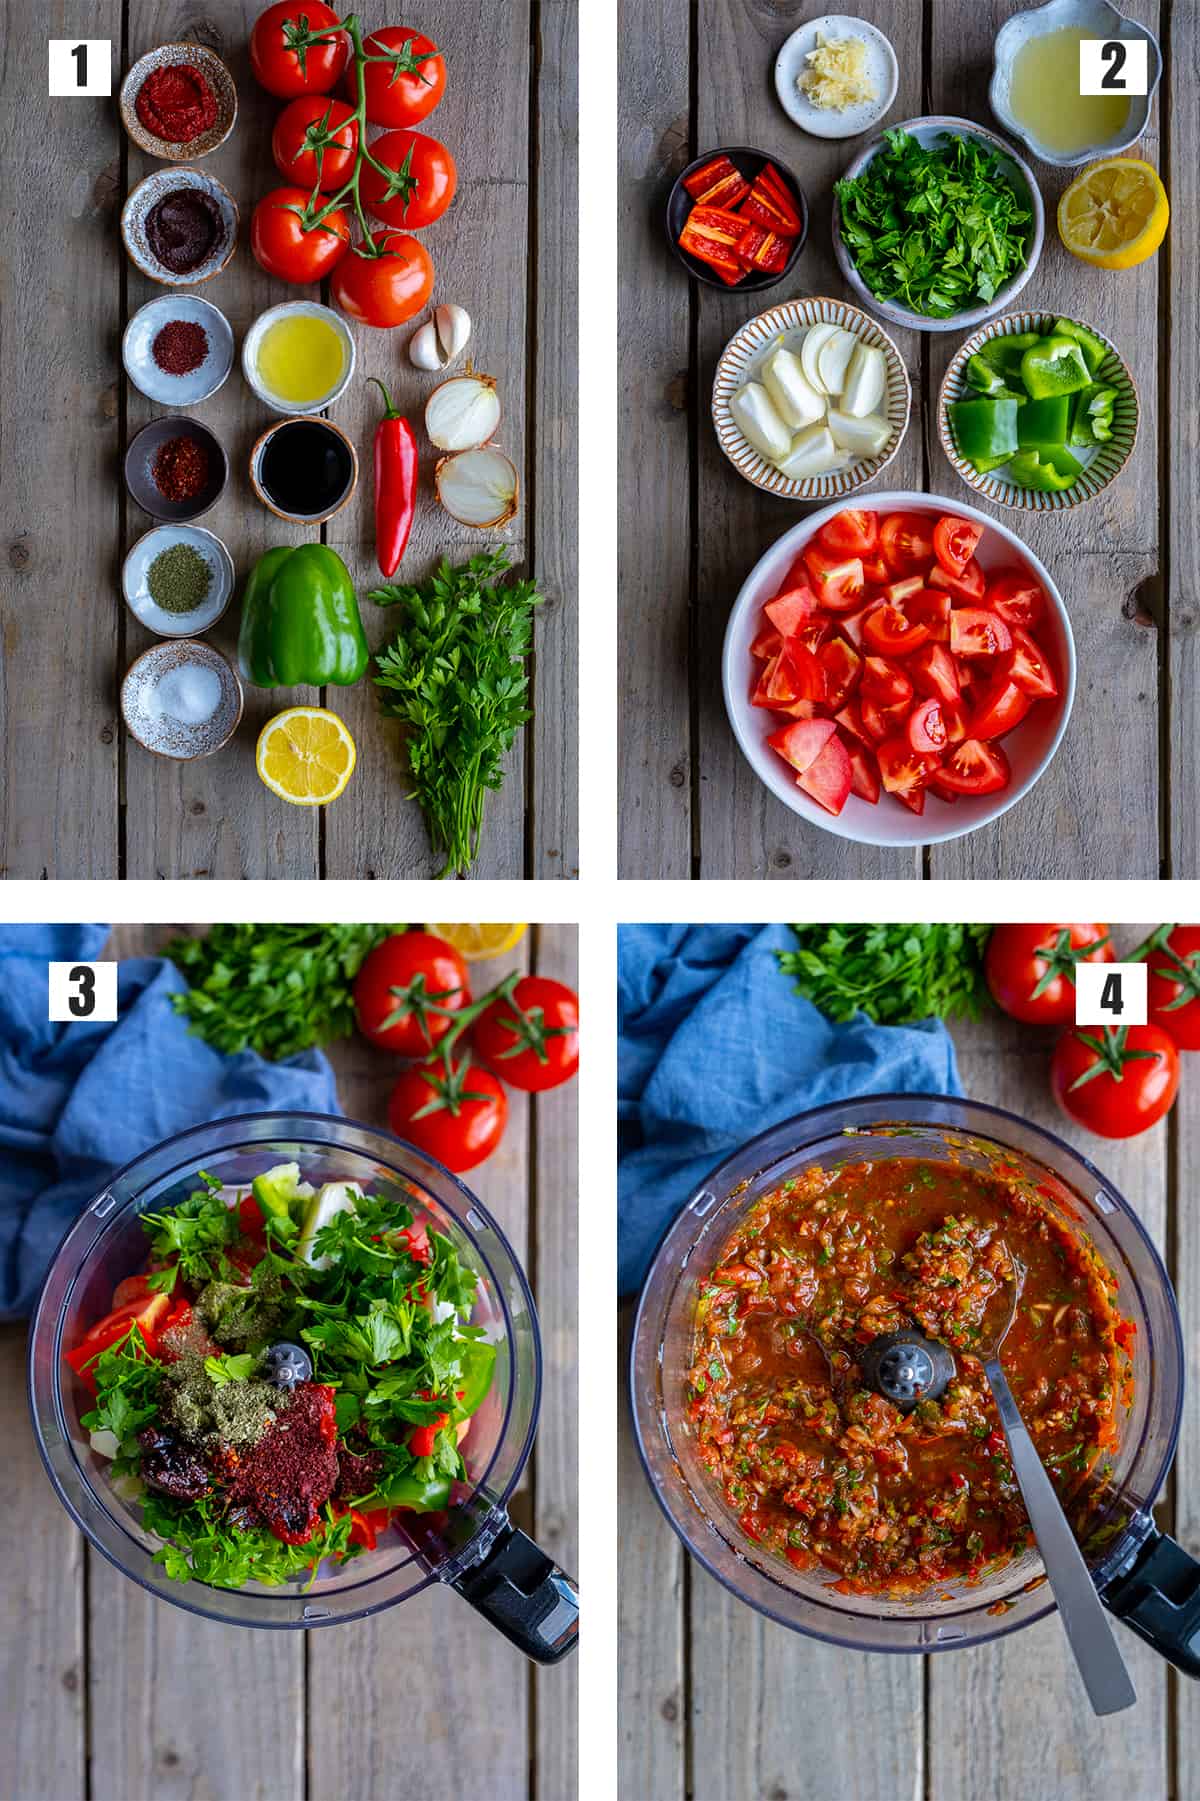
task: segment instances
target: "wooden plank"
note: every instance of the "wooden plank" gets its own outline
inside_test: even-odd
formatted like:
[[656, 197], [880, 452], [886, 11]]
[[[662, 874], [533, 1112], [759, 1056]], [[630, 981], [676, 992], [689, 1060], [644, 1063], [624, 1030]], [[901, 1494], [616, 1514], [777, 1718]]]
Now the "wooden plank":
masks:
[[[731, 604], [747, 572], [763, 552], [804, 514], [813, 512], [765, 495], [740, 478], [722, 454], [711, 425], [709, 395], [714, 364], [734, 331], [771, 303], [798, 294], [852, 299], [835, 268], [830, 231], [832, 184], [852, 158], [853, 146], [804, 137], [783, 113], [770, 85], [774, 56], [801, 16], [799, 8], [781, 8], [770, 0], [708, 0], [700, 39], [697, 94], [697, 152], [718, 144], [744, 143], [777, 157], [797, 174], [810, 204], [809, 236], [792, 278], [765, 295], [741, 295], [698, 286], [699, 334], [692, 376], [697, 414], [697, 654], [692, 674], [699, 733], [700, 874], [714, 877], [911, 879], [920, 873], [920, 853], [856, 845], [803, 822], [767, 791], [743, 759], [728, 724], [721, 693], [721, 648]], [[904, 51], [899, 64], [901, 85], [890, 117], [896, 121], [920, 111], [920, 12], [907, 0], [877, 0], [867, 12]], [[899, 333], [896, 341], [915, 381], [910, 431], [895, 461], [875, 485], [879, 490], [922, 486], [920, 348], [915, 334]]]
[[[1172, 1240], [1174, 1255], [1171, 1271], [1183, 1325], [1188, 1390], [1171, 1488], [1174, 1509], [1156, 1509], [1160, 1524], [1195, 1558], [1200, 1558], [1200, 1410], [1196, 1403], [1197, 1339], [1195, 1323], [1200, 1316], [1200, 1227], [1190, 1193], [1190, 1174], [1200, 1161], [1200, 1089], [1195, 1082], [1193, 1058], [1185, 1056], [1183, 1078], [1169, 1121], [1173, 1145], [1173, 1174], [1176, 1182]], [[1200, 1801], [1200, 1689], [1194, 1681], [1171, 1672], [1174, 1725], [1172, 1791], [1182, 1801]]]
[[3, 1511], [7, 1557], [6, 1613], [11, 1625], [0, 1637], [0, 1691], [2, 1695], [5, 1739], [3, 1791], [21, 1801], [84, 1801], [87, 1791], [85, 1734], [84, 1541], [53, 1493], [34, 1446], [27, 1409], [25, 1372], [26, 1332], [22, 1326], [0, 1327], [0, 1432], [7, 1452], [0, 1462], [0, 1507]]
[[[462, 304], [474, 322], [469, 354], [498, 380], [503, 412], [499, 440], [525, 477], [528, 458], [526, 423], [526, 277], [529, 252], [529, 3], [478, 10], [439, 0], [422, 11], [421, 26], [442, 49], [449, 70], [445, 97], [428, 123], [451, 148], [459, 170], [459, 189], [449, 213], [422, 235], [436, 267], [434, 301]], [[358, 447], [362, 471], [357, 502], [327, 523], [326, 537], [346, 561], [358, 587], [368, 638], [376, 648], [394, 633], [389, 615], [365, 600], [367, 591], [382, 580], [375, 557], [372, 465], [374, 433], [383, 403], [369, 376], [380, 376], [415, 427], [421, 462], [420, 496], [408, 550], [399, 573], [405, 581], [421, 581], [443, 555], [456, 563], [503, 539], [516, 563], [524, 554], [525, 509], [501, 534], [474, 533], [455, 524], [438, 506], [432, 486], [436, 453], [423, 432], [425, 398], [440, 378], [414, 370], [404, 351], [415, 323], [392, 331], [354, 327], [359, 359], [355, 379], [335, 408], [336, 419]], [[360, 745], [360, 760], [350, 787], [325, 818], [325, 874], [346, 879], [437, 876], [442, 862], [430, 852], [419, 810], [407, 799], [396, 724], [382, 722], [375, 689], [369, 679], [330, 698]], [[525, 873], [525, 774], [523, 741], [519, 738], [507, 762], [504, 787], [488, 798], [481, 852], [473, 877], [521, 878]], [[482, 104], [473, 71], [486, 70], [486, 104]]]
[[[255, 773], [254, 748], [262, 724], [289, 704], [316, 704], [316, 690], [261, 690], [245, 684], [245, 715], [233, 742], [216, 756], [184, 765], [154, 756], [124, 734], [125, 871], [130, 877], [314, 877], [318, 872], [318, 821], [315, 810], [292, 807], [268, 792]], [[223, 273], [194, 290], [227, 313], [239, 345], [257, 314], [301, 291], [265, 276], [248, 249], [249, 218], [257, 199], [280, 181], [270, 157], [270, 133], [281, 104], [262, 89], [250, 72], [247, 48], [250, 29], [261, 8], [255, 0], [230, 0], [206, 11], [202, 25], [188, 0], [141, 0], [129, 10], [128, 64], [158, 43], [198, 38], [227, 58], [237, 84], [239, 113], [234, 133], [200, 166], [225, 184], [239, 205], [242, 228], [236, 253]], [[239, 577], [230, 607], [208, 638], [235, 662], [242, 590], [254, 561], [272, 544], [303, 542], [315, 534], [279, 521], [256, 501], [248, 480], [248, 456], [255, 439], [274, 419], [242, 379], [239, 362], [217, 394], [190, 411], [214, 430], [227, 451], [231, 475], [223, 497], [201, 523], [227, 542]], [[155, 640], [115, 597], [125, 622], [122, 669]], [[128, 436], [165, 410], [127, 385]], [[165, 291], [128, 266], [128, 312]], [[126, 506], [125, 548], [155, 523], [130, 500]], [[160, 165], [129, 145], [129, 187]], [[109, 253], [121, 257], [119, 242]]]
[[654, 1499], [634, 1443], [628, 1400], [628, 1360], [633, 1320], [633, 1304], [622, 1307], [619, 1319], [619, 1390], [618, 1492], [620, 1497], [618, 1624], [618, 1793], [623, 1801], [683, 1801], [687, 1791], [685, 1761], [688, 1727], [686, 1678], [685, 1553]]
[[[309, 1784], [313, 1796], [340, 1796], [346, 1801], [380, 1801], [397, 1794], [488, 1795], [499, 1801], [525, 1801], [529, 1784], [529, 1676], [527, 1663], [459, 1597], [435, 1584], [423, 1593], [348, 1630], [314, 1633], [309, 1644]], [[525, 1259], [528, 1236], [528, 1107], [514, 1096], [508, 1128], [498, 1152], [467, 1179], [509, 1238], [519, 1259]], [[340, 1099], [346, 1114], [369, 1121], [386, 1120], [386, 1098], [395, 1079], [394, 1062], [357, 1036], [334, 1048]], [[472, 967], [472, 988], [480, 993], [508, 967], [528, 967], [529, 939], [501, 964], [479, 963]], [[397, 1673], [415, 1672], [411, 1683]]]
[[[1159, 632], [1138, 593], [1158, 571], [1158, 283], [1164, 266], [1161, 257], [1116, 275], [1090, 269], [1068, 253], [1059, 240], [1055, 220], [1058, 199], [1073, 173], [1038, 164], [1035, 169], [1046, 210], [1045, 246], [1035, 276], [1016, 304], [1082, 318], [1109, 336], [1127, 361], [1137, 387], [1141, 412], [1137, 448], [1123, 474], [1097, 500], [1064, 515], [1016, 513], [981, 502], [953, 475], [937, 440], [936, 416], [926, 422], [932, 490], [974, 502], [1010, 526], [1041, 557], [1062, 591], [1076, 640], [1079, 688], [1070, 726], [1054, 762], [1035, 789], [993, 826], [929, 851], [931, 872], [939, 877], [1157, 878], [1159, 874]], [[933, 0], [931, 110], [987, 121], [992, 41], [1012, 7], [1004, 0]], [[1096, 772], [1111, 766], [1114, 723], [1121, 733], [1120, 806], [1098, 805]], [[929, 338], [930, 392], [934, 399], [960, 334], [943, 332]], [[1158, 161], [1158, 103], [1136, 154]], [[1154, 0], [1139, 0], [1124, 10], [1155, 29], [1159, 12]]]
[[1166, 78], [1170, 93], [1163, 163], [1174, 218], [1167, 242], [1159, 252], [1160, 281], [1169, 282], [1163, 347], [1166, 375], [1165, 468], [1170, 471], [1162, 497], [1167, 584], [1168, 712], [1170, 782], [1165, 799], [1169, 824], [1167, 874], [1193, 879], [1200, 870], [1200, 831], [1191, 800], [1200, 779], [1194, 729], [1196, 693], [1200, 690], [1200, 618], [1194, 600], [1200, 592], [1200, 547], [1196, 526], [1200, 511], [1200, 491], [1194, 397], [1200, 390], [1200, 334], [1197, 330], [1197, 249], [1195, 233], [1178, 225], [1196, 217], [1200, 199], [1197, 147], [1200, 142], [1200, 96], [1196, 77], [1200, 62], [1200, 15], [1194, 7], [1176, 5], [1170, 12]]
[[570, 878], [578, 877], [578, 458], [579, 436], [578, 369], [578, 16], [575, 0], [544, 0], [535, 10], [536, 152], [533, 196], [537, 234], [532, 314], [533, 386], [530, 407], [530, 484], [526, 498], [532, 513], [533, 569], [547, 602], [535, 617], [534, 719], [529, 726], [528, 876]]
[[[531, 1144], [535, 1208], [532, 1263], [528, 1271], [539, 1310], [543, 1348], [542, 1412], [533, 1465], [535, 1541], [576, 1578], [579, 1570], [578, 1491], [579, 1457], [579, 1159], [577, 1089], [573, 1084], [532, 1099]], [[574, 1653], [562, 1666], [533, 1670], [535, 1699], [532, 1748], [535, 1772], [533, 1791], [540, 1801], [566, 1801], [578, 1791], [578, 1661]], [[538, 973], [578, 987], [578, 933], [575, 927], [543, 926], [534, 928], [533, 969]]]
[[689, 159], [689, 69], [693, 14], [686, 0], [659, 0], [651, 6], [625, 0], [622, 9], [617, 243], [620, 247], [619, 583], [620, 629], [620, 873], [626, 877], [687, 878], [692, 874], [692, 736], [689, 718], [691, 476], [689, 406], [692, 389], [689, 306], [685, 281], [669, 250], [661, 225], [663, 204], [676, 175]]
[[13, 8], [4, 24], [0, 105], [0, 203], [10, 224], [2, 288], [7, 327], [0, 338], [0, 443], [3, 447], [3, 568], [0, 607], [3, 676], [0, 682], [0, 874], [12, 877], [111, 877], [117, 870], [118, 747], [114, 670], [121, 603], [107, 551], [118, 531], [118, 393], [112, 350], [120, 335], [120, 288], [112, 242], [119, 229], [121, 131], [114, 103], [46, 97], [46, 39], [76, 32], [111, 40], [119, 58], [121, 9], [116, 0], [97, 0], [87, 8], [59, 3], [36, 12]]
[[[1055, 1796], [1057, 1801], [1084, 1801], [1099, 1791], [1151, 1798], [1167, 1794], [1167, 1665], [1123, 1627], [1114, 1627], [1139, 1695], [1137, 1707], [1109, 1720], [1097, 1720], [1091, 1713], [1055, 1617], [991, 1645], [930, 1658], [928, 1742], [930, 1746], [929, 1801], [1007, 1801], [1015, 1795]], [[1131, 1202], [1160, 1246], [1166, 1234], [1167, 1163], [1165, 1127], [1126, 1142], [1100, 1140], [1068, 1122], [1050, 1098], [1045, 1069], [1055, 1037], [993, 1014], [978, 1025], [955, 1025], [954, 1036], [966, 1092], [1042, 1125], [1081, 1149]], [[1116, 927], [1113, 934], [1120, 950], [1132, 949], [1144, 934], [1135, 927]]]

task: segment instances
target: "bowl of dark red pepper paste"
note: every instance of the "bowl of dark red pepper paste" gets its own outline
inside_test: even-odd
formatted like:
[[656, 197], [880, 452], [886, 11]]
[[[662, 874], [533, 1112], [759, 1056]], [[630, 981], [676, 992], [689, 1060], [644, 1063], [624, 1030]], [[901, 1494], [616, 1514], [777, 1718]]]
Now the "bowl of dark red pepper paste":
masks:
[[206, 155], [223, 143], [233, 129], [237, 112], [236, 88], [230, 71], [216, 53], [198, 44], [170, 43], [151, 50], [133, 65], [122, 84], [119, 103], [122, 121], [131, 139], [151, 156], [170, 161], [193, 160]]
[[227, 265], [236, 247], [239, 213], [231, 193], [213, 177], [193, 168], [173, 168], [154, 171], [131, 192], [122, 211], [122, 237], [129, 257], [144, 274], [162, 285], [185, 287], [211, 279]]

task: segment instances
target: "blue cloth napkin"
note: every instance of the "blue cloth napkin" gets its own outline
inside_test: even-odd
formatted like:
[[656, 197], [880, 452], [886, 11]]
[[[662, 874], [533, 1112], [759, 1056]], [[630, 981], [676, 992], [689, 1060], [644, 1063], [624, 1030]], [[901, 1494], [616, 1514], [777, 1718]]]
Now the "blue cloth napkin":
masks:
[[274, 1064], [252, 1052], [226, 1057], [189, 1033], [187, 1021], [176, 1014], [167, 997], [188, 986], [174, 965], [161, 957], [121, 961], [118, 973], [118, 1021], [48, 1023], [48, 961], [96, 961], [110, 934], [105, 925], [0, 926], [0, 1319], [29, 1314], [51, 1258], [69, 1224], [115, 1169], [164, 1138], [205, 1121], [278, 1108], [338, 1113], [334, 1073], [324, 1054], [312, 1050]]
[[775, 951], [796, 946], [787, 926], [637, 925], [619, 931], [619, 1289], [623, 1295], [637, 1290], [670, 1220], [713, 1167], [741, 1144], [782, 1120], [831, 1102], [872, 1093], [963, 1093], [951, 1038], [938, 1018], [903, 1027], [874, 1025], [861, 1013], [847, 1024], [835, 1024], [797, 994], [778, 966]]

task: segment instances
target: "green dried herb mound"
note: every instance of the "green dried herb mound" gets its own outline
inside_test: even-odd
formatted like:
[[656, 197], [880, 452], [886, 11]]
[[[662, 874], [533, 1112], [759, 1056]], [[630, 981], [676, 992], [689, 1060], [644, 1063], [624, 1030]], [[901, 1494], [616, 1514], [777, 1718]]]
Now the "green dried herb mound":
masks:
[[216, 1379], [208, 1370], [204, 1356], [190, 1352], [166, 1369], [159, 1393], [159, 1408], [166, 1421], [192, 1442], [214, 1446], [226, 1443], [238, 1450], [257, 1442], [291, 1402], [291, 1394], [262, 1381], [251, 1379]]
[[862, 280], [878, 299], [894, 301], [925, 317], [944, 318], [988, 302], [1026, 266], [1033, 214], [1012, 185], [1012, 164], [974, 138], [942, 132], [934, 145], [924, 146], [902, 129], [887, 130], [884, 146], [857, 177], [835, 183], [843, 239]]
[[792, 925], [798, 949], [777, 953], [782, 973], [796, 978], [796, 990], [837, 1023], [849, 1021], [860, 1011], [878, 1024], [907, 1024], [933, 1017], [978, 1018], [990, 1001], [983, 974], [983, 954], [992, 926], [985, 924], [893, 924], [837, 925]]

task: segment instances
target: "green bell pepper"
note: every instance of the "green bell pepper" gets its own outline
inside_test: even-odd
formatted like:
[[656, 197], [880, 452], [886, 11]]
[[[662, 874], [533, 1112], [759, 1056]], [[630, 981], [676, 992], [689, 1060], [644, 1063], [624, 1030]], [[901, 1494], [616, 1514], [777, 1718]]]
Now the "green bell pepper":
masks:
[[1075, 395], [1073, 418], [1069, 441], [1071, 445], [1084, 447], [1109, 441], [1112, 436], [1114, 409], [1117, 392], [1115, 388], [1100, 384], [1094, 384]]
[[1021, 450], [1010, 461], [1010, 477], [1015, 486], [1045, 492], [1063, 491], [1071, 487], [1082, 472], [1082, 465], [1064, 448], [1044, 447], [1040, 451], [1031, 449]]
[[1108, 346], [1097, 335], [1078, 323], [1059, 318], [1054, 325], [1054, 335], [1072, 339], [1080, 345], [1085, 361], [1092, 376], [1096, 376], [1108, 353]]
[[441, 1511], [448, 1508], [452, 1481], [448, 1476], [436, 1476], [424, 1481], [411, 1469], [402, 1473], [386, 1477], [364, 1501], [363, 1506], [400, 1508], [420, 1513]]
[[1044, 399], [1057, 395], [1068, 395], [1090, 384], [1091, 376], [1080, 345], [1072, 339], [1052, 334], [1023, 353], [1021, 360], [1021, 379], [1032, 400]]
[[1072, 408], [1070, 396], [1063, 394], [1040, 400], [1029, 400], [1019, 408], [1017, 423], [1018, 448], [1041, 449], [1045, 447], [1064, 447], [1067, 442]]
[[348, 685], [358, 682], [367, 670], [369, 651], [350, 574], [341, 558], [328, 545], [276, 546], [259, 559], [251, 573], [243, 597], [238, 659], [243, 677], [258, 687]]
[[997, 337], [986, 341], [977, 353], [983, 362], [997, 368], [1007, 377], [1019, 375], [1021, 360], [1025, 352], [1041, 342], [1038, 334], [1030, 332]]
[[1005, 388], [1005, 373], [996, 363], [990, 362], [978, 353], [974, 353], [967, 361], [965, 372], [966, 381], [973, 388], [985, 395], [996, 394]]
[[496, 1360], [496, 1346], [480, 1339], [463, 1346], [460, 1356], [461, 1377], [456, 1385], [456, 1406], [454, 1412], [456, 1419], [469, 1417], [479, 1408], [491, 1388]]
[[1017, 429], [1018, 403], [1014, 398], [982, 398], [951, 403], [947, 409], [953, 434], [960, 454], [973, 462], [978, 458], [991, 458], [1009, 455], [1018, 448]]

